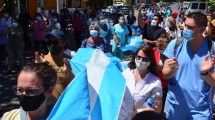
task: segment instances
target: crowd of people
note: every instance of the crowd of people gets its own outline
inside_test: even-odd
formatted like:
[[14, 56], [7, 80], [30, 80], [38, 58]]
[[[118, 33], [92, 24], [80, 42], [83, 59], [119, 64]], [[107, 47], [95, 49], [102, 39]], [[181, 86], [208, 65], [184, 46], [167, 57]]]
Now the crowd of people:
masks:
[[[136, 17], [132, 8], [129, 12], [129, 15], [125, 17], [123, 13], [118, 14], [116, 19], [112, 18], [110, 14], [105, 14], [98, 10], [97, 11], [85, 9], [83, 13], [78, 9], [75, 10], [72, 18], [64, 5], [60, 13], [56, 13], [55, 9], [51, 9], [49, 15], [46, 15], [43, 10], [32, 18], [22, 9], [18, 19], [11, 17], [6, 11], [0, 19], [0, 58], [1, 68], [9, 68], [5, 73], [11, 73], [15, 59], [19, 60], [19, 65], [22, 69], [18, 76], [17, 85], [15, 92], [22, 108], [5, 113], [2, 119], [5, 120], [18, 118], [37, 119], [46, 119], [50, 112], [53, 106], [67, 86], [75, 76], [69, 63], [72, 56], [65, 55], [65, 50], [68, 49], [68, 42], [65, 37], [70, 31], [68, 29], [68, 19], [72, 20], [72, 31], [74, 34], [74, 40], [76, 44], [76, 49], [83, 48], [89, 48], [100, 49], [105, 53], [109, 53], [123, 62], [125, 53], [120, 49], [128, 44], [129, 38], [138, 36], [145, 45], [139, 47], [137, 51], [132, 54], [132, 57], [128, 64], [128, 68], [121, 72], [126, 81], [126, 87], [119, 115], [119, 120], [139, 120], [150, 115], [149, 119], [157, 119], [182, 120], [189, 119], [212, 120], [212, 115], [215, 80], [214, 65], [215, 61], [214, 50], [215, 30], [215, 16], [212, 12], [208, 12], [207, 15], [199, 12], [190, 13], [187, 15], [173, 11], [168, 7], [163, 6], [148, 8], [141, 2], [138, 12], [138, 16]], [[35, 58], [35, 63], [24, 65], [24, 61], [23, 54], [25, 49], [29, 49], [33, 46], [28, 37], [28, 32], [30, 28], [33, 34]], [[151, 98], [159, 93], [152, 106], [146, 103]], [[29, 23], [30, 27], [25, 24]], [[111, 42], [115, 42], [115, 46]]]

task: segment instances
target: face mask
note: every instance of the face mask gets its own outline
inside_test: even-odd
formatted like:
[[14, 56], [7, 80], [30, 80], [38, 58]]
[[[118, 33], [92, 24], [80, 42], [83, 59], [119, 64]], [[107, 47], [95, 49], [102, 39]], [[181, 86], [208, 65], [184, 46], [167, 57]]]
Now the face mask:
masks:
[[94, 37], [98, 36], [98, 31], [96, 30], [90, 30], [90, 34], [93, 38]]
[[105, 20], [101, 20], [100, 23], [102, 25], [106, 24], [105, 23]]
[[119, 20], [119, 23], [122, 24], [124, 23], [124, 20]]
[[15, 22], [13, 23], [12, 24], [13, 27], [17, 27], [18, 25], [19, 24]]
[[152, 20], [151, 22], [151, 26], [157, 26], [157, 21], [156, 20]]
[[44, 94], [44, 92], [39, 95], [35, 96], [18, 95], [17, 94], [18, 101], [19, 99], [20, 104], [24, 111], [33, 111], [39, 108], [40, 106], [46, 98]]
[[51, 9], [51, 12], [54, 13], [54, 9]]
[[42, 20], [40, 16], [38, 16], [37, 15], [36, 20], [41, 21]]
[[159, 51], [159, 53], [163, 54], [165, 50], [162, 50], [158, 49]]
[[147, 18], [144, 16], [142, 16], [142, 19], [145, 20]]
[[128, 14], [131, 16], [134, 14], [130, 13]]
[[150, 62], [143, 62], [142, 59], [138, 60], [135, 59], [135, 62], [137, 69], [143, 69], [147, 68], [150, 64]]
[[59, 54], [61, 52], [63, 48], [61, 46], [55, 45], [51, 45], [49, 49], [49, 50], [51, 54], [51, 55], [55, 56]]
[[52, 20], [55, 24], [57, 22], [57, 18], [53, 18]]
[[183, 37], [188, 41], [192, 40], [193, 38], [193, 31], [186, 28], [183, 30]]
[[8, 14], [4, 14], [5, 18], [6, 17], [10, 16]]

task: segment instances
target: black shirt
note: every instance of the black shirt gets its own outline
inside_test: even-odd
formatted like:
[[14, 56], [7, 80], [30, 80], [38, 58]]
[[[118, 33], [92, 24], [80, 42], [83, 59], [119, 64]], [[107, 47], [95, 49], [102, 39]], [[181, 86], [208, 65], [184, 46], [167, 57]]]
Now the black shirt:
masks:
[[153, 41], [157, 40], [162, 34], [165, 34], [166, 36], [166, 32], [165, 29], [158, 26], [159, 27], [153, 27], [149, 24], [145, 24], [144, 30], [142, 32], [143, 39], [147, 39]]

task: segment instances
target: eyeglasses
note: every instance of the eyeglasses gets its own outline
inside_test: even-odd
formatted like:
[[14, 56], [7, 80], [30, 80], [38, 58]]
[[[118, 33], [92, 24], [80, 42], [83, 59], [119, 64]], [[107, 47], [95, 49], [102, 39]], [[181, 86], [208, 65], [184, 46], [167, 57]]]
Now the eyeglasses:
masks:
[[142, 60], [144, 62], [148, 62], [149, 60], [150, 59], [146, 57], [142, 57], [137, 55], [136, 58], [136, 60]]
[[25, 90], [26, 95], [29, 96], [33, 96], [38, 94], [41, 89], [43, 89], [43, 87], [35, 88], [24, 88], [20, 87], [17, 87], [13, 88], [16, 95], [22, 95]]

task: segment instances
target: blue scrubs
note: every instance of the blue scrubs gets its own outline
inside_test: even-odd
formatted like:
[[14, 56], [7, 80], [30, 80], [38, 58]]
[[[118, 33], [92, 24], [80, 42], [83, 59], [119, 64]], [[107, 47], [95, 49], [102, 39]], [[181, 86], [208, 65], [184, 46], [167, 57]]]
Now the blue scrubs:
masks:
[[103, 29], [101, 28], [99, 32], [99, 36], [106, 40], [107, 40], [107, 48], [108, 50], [106, 51], [111, 52], [110, 40], [113, 35], [113, 33], [111, 29], [113, 29], [109, 26], [111, 25], [105, 24], [104, 28]]
[[208, 43], [206, 39], [205, 38], [204, 42], [198, 51], [194, 54], [192, 52], [187, 40], [184, 39], [183, 42], [174, 55], [174, 48], [176, 40], [171, 41], [166, 49], [164, 53], [168, 58], [176, 57], [178, 61], [179, 65], [179, 67], [176, 74], [173, 78], [169, 80], [168, 91], [167, 97], [166, 100], [166, 113], [168, 120], [194, 120], [192, 119], [199, 120], [208, 120], [212, 119], [212, 113], [213, 101], [214, 89], [206, 83], [202, 76], [200, 74], [200, 66], [202, 61], [209, 52], [208, 47]]
[[[126, 44], [126, 36], [129, 32], [127, 26], [123, 24], [123, 26], [122, 24], [120, 28], [119, 24], [115, 24], [117, 25], [114, 25], [114, 30], [113, 31], [115, 35], [116, 35], [118, 40], [121, 45], [121, 47], [125, 46]], [[123, 58], [123, 53], [120, 49], [116, 48], [114, 48], [116, 49], [112, 48], [113, 49], [115, 50], [111, 50], [113, 51], [113, 56], [115, 56], [122, 60]]]

